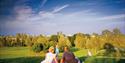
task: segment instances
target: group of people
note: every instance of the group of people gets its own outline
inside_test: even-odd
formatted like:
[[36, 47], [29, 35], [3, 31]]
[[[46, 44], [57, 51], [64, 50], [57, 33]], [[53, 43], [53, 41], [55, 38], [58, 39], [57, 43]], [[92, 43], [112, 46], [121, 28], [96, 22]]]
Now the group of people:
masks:
[[[79, 59], [75, 57], [75, 55], [71, 52], [70, 51], [68, 47], [66, 46], [65, 45], [63, 55], [60, 61], [59, 60], [58, 56], [59, 52], [58, 46], [57, 44], [55, 49], [52, 45], [48, 50], [48, 53], [46, 53], [45, 61], [44, 59], [41, 63], [80, 63]], [[55, 53], [54, 54], [54, 52], [55, 52]]]

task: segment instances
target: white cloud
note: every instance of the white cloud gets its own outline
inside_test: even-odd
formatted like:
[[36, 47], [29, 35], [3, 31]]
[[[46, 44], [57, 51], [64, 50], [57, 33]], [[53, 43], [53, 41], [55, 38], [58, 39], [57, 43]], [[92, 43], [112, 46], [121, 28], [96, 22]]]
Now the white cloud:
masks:
[[31, 16], [32, 16], [34, 12], [33, 11], [29, 6], [16, 6], [14, 9], [15, 14], [16, 12], [16, 19], [20, 20], [18, 19], [22, 20], [20, 19], [26, 19]]
[[51, 12], [56, 13], [69, 6], [67, 3], [66, 5], [64, 5], [60, 7], [55, 8], [55, 9]]
[[[106, 21], [104, 20], [109, 21], [112, 19], [121, 19], [125, 18], [125, 14], [122, 14], [110, 16], [98, 17], [101, 16], [100, 13], [96, 12], [94, 12], [90, 9], [77, 12], [68, 14], [62, 13], [60, 13], [58, 12], [65, 8], [69, 6], [70, 5], [65, 5], [59, 8], [54, 9], [54, 10], [49, 12], [45, 11], [41, 11], [37, 14], [34, 14], [33, 10], [29, 7], [27, 6], [15, 7], [15, 10], [17, 14], [16, 19], [13, 21], [8, 21], [6, 24], [6, 25], [9, 29], [16, 30], [21, 29], [18, 31], [22, 32], [20, 30], [27, 32], [36, 33], [55, 33], [59, 31], [62, 31], [67, 33], [71, 33], [72, 30], [72, 34], [74, 32], [82, 31], [84, 30], [82, 29], [86, 29], [89, 31], [84, 31], [85, 32], [91, 31], [92, 27], [100, 28], [103, 27], [102, 24], [100, 24], [100, 21]], [[101, 26], [99, 27], [97, 26], [99, 25]]]
[[46, 0], [42, 0], [41, 5], [40, 9], [41, 8], [45, 5], [45, 3], [48, 1]]
[[50, 18], [54, 18], [54, 13], [42, 11], [40, 13], [39, 11], [39, 16], [41, 16], [43, 18], [48, 18], [46, 19]]
[[125, 19], [125, 14], [118, 14], [120, 15], [116, 15], [106, 16], [98, 18], [96, 19], [99, 20], [107, 20], [120, 19]]

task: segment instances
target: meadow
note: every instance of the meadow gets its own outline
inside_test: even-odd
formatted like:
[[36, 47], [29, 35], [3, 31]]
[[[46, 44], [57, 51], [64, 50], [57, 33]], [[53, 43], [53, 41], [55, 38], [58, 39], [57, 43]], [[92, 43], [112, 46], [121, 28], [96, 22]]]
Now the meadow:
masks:
[[[43, 56], [36, 56], [35, 53], [34, 53], [27, 47], [2, 47], [4, 48], [0, 48], [0, 63], [40, 63], [41, 60], [43, 60]], [[42, 54], [41, 53], [41, 55], [42, 55]]]
[[[0, 48], [0, 63], [40, 63], [43, 59], [44, 61], [45, 56], [45, 52], [41, 51], [43, 52], [41, 52], [37, 55], [27, 47], [2, 47], [4, 48]], [[74, 52], [75, 56], [79, 58], [80, 60], [85, 62], [86, 63], [94, 63], [92, 62], [97, 63], [124, 63], [124, 59], [122, 59], [118, 61], [117, 61], [113, 58], [108, 59], [110, 58], [95, 58], [94, 56], [92, 57], [87, 57], [87, 53], [85, 49], [81, 50], [78, 50], [74, 48], [71, 48], [71, 51]], [[59, 55], [59, 58], [63, 57], [62, 56], [62, 51]], [[108, 61], [109, 62], [106, 61], [107, 59]]]
[[[0, 63], [40, 63], [43, 59], [44, 61], [45, 56], [45, 52], [41, 51], [43, 52], [41, 52], [37, 55], [35, 54], [37, 53], [35, 53], [27, 47], [2, 47], [4, 48], [0, 48]], [[70, 49], [74, 52], [75, 56], [83, 60], [83, 57], [85, 57], [87, 52], [85, 51], [87, 50], [78, 50], [74, 48], [72, 48]], [[62, 56], [62, 51], [59, 55], [60, 60]]]

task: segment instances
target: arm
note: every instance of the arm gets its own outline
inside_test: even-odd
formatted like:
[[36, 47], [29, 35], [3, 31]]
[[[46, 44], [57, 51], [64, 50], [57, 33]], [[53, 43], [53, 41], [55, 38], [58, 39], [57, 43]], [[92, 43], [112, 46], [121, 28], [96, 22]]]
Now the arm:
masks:
[[64, 63], [64, 62], [65, 56], [64, 58], [65, 54], [64, 52], [61, 60], [60, 63]]
[[74, 59], [75, 57], [74, 52], [73, 54], [71, 51], [71, 53], [73, 57]]
[[56, 57], [54, 57], [54, 61], [57, 63], [59, 62], [57, 61]]
[[61, 59], [60, 63], [64, 63], [64, 59]]

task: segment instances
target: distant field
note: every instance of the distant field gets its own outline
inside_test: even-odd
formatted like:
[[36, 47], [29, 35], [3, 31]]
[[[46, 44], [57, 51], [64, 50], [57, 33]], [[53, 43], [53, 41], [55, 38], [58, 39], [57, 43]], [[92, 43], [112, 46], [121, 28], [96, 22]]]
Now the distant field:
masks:
[[4, 48], [0, 48], [0, 63], [40, 63], [40, 60], [41, 62], [44, 58], [43, 55], [45, 54], [41, 53], [40, 56], [36, 56], [36, 54], [31, 51], [28, 47], [2, 47]]
[[[4, 48], [0, 48], [0, 59], [9, 58], [13, 58], [26, 57], [34, 57], [37, 55], [35, 53], [31, 51], [28, 47], [2, 47]], [[78, 51], [74, 51], [74, 54], [78, 57], [85, 56], [86, 54], [86, 50], [80, 50]], [[44, 56], [45, 54], [41, 52], [39, 55], [40, 56]], [[59, 56], [60, 56], [61, 58], [62, 54], [61, 52]]]
[[[0, 48], [0, 63], [40, 63], [43, 59], [44, 61], [45, 55], [44, 57], [45, 53], [41, 52], [38, 57], [37, 55], [36, 57], [36, 54], [31, 51], [28, 47], [3, 47], [5, 48]], [[76, 57], [78, 57], [80, 60], [85, 61], [86, 58], [87, 60], [86, 54], [87, 56], [87, 53], [85, 49], [81, 50], [74, 50], [74, 48], [72, 48], [71, 51], [73, 51]], [[108, 59], [98, 58], [98, 59], [94, 57], [90, 58], [87, 62], [87, 63], [91, 63], [95, 62], [96, 63], [101, 63], [99, 62], [104, 63], [106, 63], [103, 61], [108, 60], [110, 59], [107, 58]], [[112, 59], [110, 60], [112, 61], [113, 60], [113, 62], [111, 62], [109, 63], [116, 63], [114, 59]], [[62, 57], [62, 53], [60, 53], [59, 56], [60, 59]], [[121, 62], [117, 62], [120, 63], [124, 63], [124, 61], [122, 58]], [[90, 62], [91, 61], [93, 62]]]
[[[45, 56], [44, 57], [45, 53], [41, 52], [38, 57], [37, 55], [36, 57], [36, 54], [31, 51], [28, 47], [2, 47], [4, 48], [0, 48], [0, 63], [39, 63], [43, 60]], [[74, 53], [77, 57], [81, 57], [85, 56], [86, 53], [85, 52], [87, 51], [83, 50], [76, 51], [74, 50], [73, 49], [71, 50], [75, 52]], [[60, 53], [59, 56], [60, 59], [62, 57], [62, 53]]]
[[[0, 48], [0, 59], [9, 58], [13, 58], [26, 57], [36, 57], [36, 53], [34, 53], [34, 52], [29, 49], [31, 48], [25, 47], [2, 47], [4, 48]], [[46, 54], [42, 52], [41, 53], [40, 51], [39, 56], [44, 56]]]
[[2, 47], [4, 48], [0, 48], [0, 59], [7, 58], [12, 58], [25, 57], [29, 57], [33, 55], [30, 55], [31, 53], [29, 49], [27, 48], [29, 47]]

